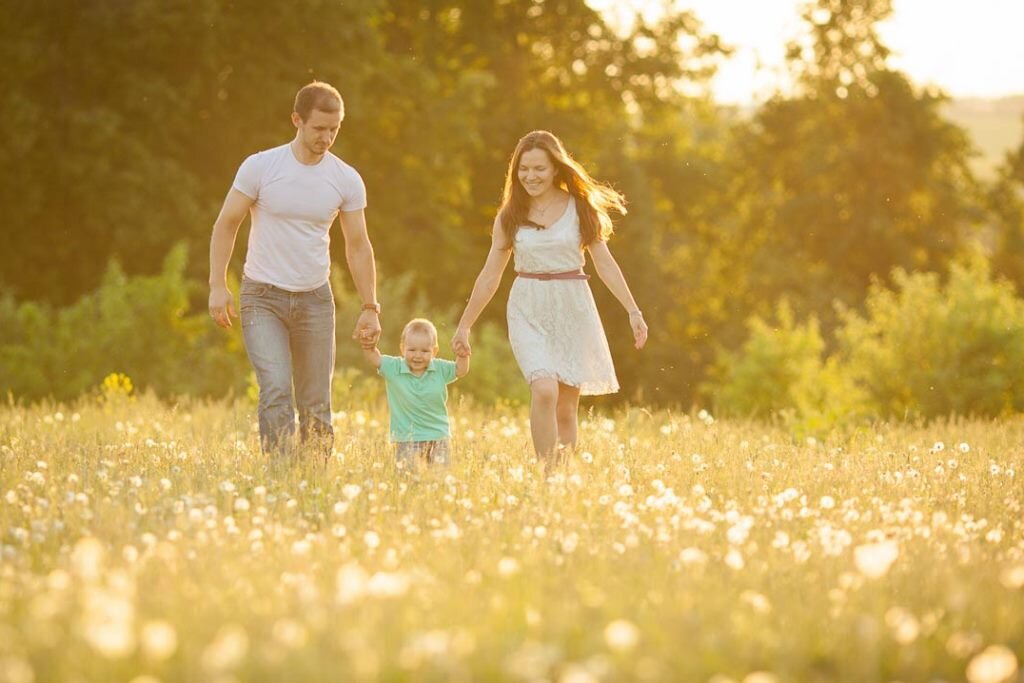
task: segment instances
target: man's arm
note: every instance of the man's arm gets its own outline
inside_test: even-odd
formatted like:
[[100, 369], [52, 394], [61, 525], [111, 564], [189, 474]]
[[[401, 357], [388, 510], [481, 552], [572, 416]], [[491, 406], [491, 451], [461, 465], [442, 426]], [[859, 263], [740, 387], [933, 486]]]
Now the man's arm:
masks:
[[233, 296], [227, 286], [227, 270], [233, 250], [239, 227], [255, 200], [233, 188], [227, 194], [220, 212], [214, 224], [210, 244], [209, 311], [211, 316], [220, 327], [231, 327], [231, 317], [239, 317], [235, 310]]
[[[346, 260], [356, 289], [363, 305], [377, 304], [376, 291], [376, 275], [373, 249], [367, 231], [364, 211], [360, 209], [355, 211], [340, 212], [339, 216], [345, 242]], [[380, 335], [381, 329], [377, 311], [362, 310], [358, 319], [352, 337], [357, 340], [376, 343]]]

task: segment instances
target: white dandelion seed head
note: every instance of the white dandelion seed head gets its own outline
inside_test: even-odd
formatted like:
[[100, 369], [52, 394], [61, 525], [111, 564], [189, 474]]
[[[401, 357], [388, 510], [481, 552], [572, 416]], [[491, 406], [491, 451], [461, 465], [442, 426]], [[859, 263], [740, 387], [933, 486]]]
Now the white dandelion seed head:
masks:
[[616, 652], [628, 652], [635, 648], [639, 641], [640, 637], [640, 632], [636, 625], [630, 621], [623, 619], [616, 619], [606, 625], [603, 633], [606, 645], [612, 650]]
[[966, 677], [969, 683], [1007, 683], [1014, 680], [1018, 674], [1019, 666], [1016, 656], [1012, 650], [1002, 645], [991, 645], [971, 659], [966, 670]]
[[864, 544], [854, 548], [854, 562], [859, 572], [867, 578], [878, 578], [886, 574], [899, 556], [899, 548], [895, 541], [888, 540], [880, 542]]

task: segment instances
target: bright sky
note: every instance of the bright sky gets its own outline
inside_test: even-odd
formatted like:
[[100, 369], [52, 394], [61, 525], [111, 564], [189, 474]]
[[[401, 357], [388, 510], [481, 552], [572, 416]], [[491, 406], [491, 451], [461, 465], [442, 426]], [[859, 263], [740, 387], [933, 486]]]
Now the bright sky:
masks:
[[[879, 25], [880, 36], [893, 52], [890, 63], [910, 76], [917, 84], [936, 84], [955, 97], [983, 96], [994, 97], [1024, 93], [1024, 42], [1020, 36], [1024, 21], [1024, 0], [893, 0], [893, 12], [889, 20]], [[773, 91], [782, 67], [785, 43], [800, 32], [802, 23], [799, 17], [800, 0], [675, 0], [676, 6], [693, 10], [707, 31], [718, 33], [724, 41], [735, 48], [734, 54], [721, 68], [713, 83], [716, 100], [725, 103], [744, 103], [767, 97]], [[629, 5], [655, 13], [667, 0], [587, 0], [592, 7], [615, 13], [614, 7]]]

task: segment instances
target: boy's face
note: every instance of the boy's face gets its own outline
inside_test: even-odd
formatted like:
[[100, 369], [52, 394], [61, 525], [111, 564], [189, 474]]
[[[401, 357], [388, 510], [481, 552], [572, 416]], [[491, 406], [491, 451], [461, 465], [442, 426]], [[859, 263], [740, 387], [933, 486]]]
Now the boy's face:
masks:
[[438, 346], [430, 334], [420, 331], [410, 331], [401, 346], [402, 354], [408, 366], [413, 372], [418, 373], [425, 371], [438, 351]]

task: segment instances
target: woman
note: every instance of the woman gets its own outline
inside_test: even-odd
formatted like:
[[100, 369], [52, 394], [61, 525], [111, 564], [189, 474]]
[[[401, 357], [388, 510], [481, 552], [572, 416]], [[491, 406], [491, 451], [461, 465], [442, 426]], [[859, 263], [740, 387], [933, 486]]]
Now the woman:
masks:
[[471, 352], [469, 339], [472, 326], [495, 293], [509, 259], [514, 252], [517, 277], [510, 291], [507, 309], [509, 336], [513, 352], [531, 391], [531, 430], [537, 457], [551, 465], [560, 449], [576, 447], [579, 396], [615, 393], [619, 388], [605, 334], [583, 268], [584, 250], [588, 250], [599, 277], [627, 311], [637, 350], [646, 344], [648, 328], [619, 267], [606, 244], [612, 232], [611, 209], [625, 214], [624, 198], [613, 189], [594, 180], [566, 151], [560, 140], [548, 131], [532, 131], [519, 141], [508, 167], [501, 206], [493, 226], [491, 247], [452, 341], [455, 353]]

